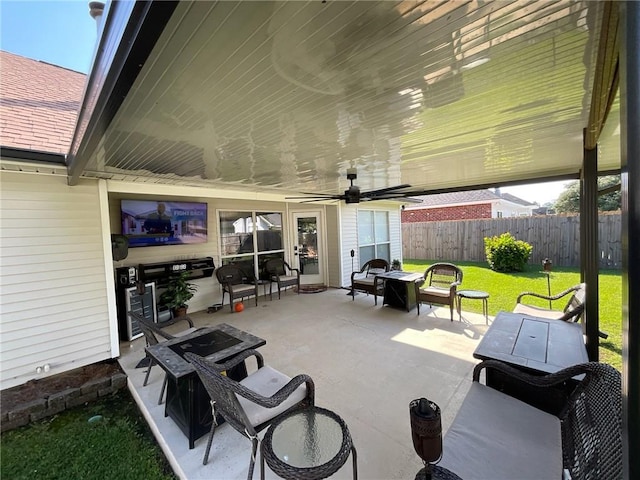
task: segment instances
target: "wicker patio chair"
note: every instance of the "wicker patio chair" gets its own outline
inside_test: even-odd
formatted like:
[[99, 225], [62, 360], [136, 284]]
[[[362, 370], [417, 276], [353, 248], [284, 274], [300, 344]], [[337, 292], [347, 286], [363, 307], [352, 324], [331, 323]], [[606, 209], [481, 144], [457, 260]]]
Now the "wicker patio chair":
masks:
[[378, 279], [377, 275], [390, 271], [390, 265], [388, 261], [384, 259], [373, 259], [366, 262], [359, 271], [352, 272], [351, 277], [351, 290], [352, 300], [355, 300], [355, 294], [356, 290], [365, 292], [374, 295], [374, 301], [377, 306], [377, 295], [383, 295], [384, 283], [382, 279]]
[[[211, 399], [213, 420], [202, 464], [207, 464], [212, 442], [217, 424], [216, 414], [220, 414], [232, 427], [252, 442], [252, 449], [248, 474], [248, 479], [252, 479], [259, 439], [257, 433], [279, 418], [296, 409], [314, 405], [315, 387], [312, 379], [307, 375], [301, 375], [291, 378], [272, 368], [264, 365], [263, 357], [258, 351], [249, 349], [239, 354], [225, 363], [217, 364], [193, 353], [186, 353], [185, 358], [192, 363]], [[238, 365], [253, 355], [257, 361], [257, 370], [239, 382], [230, 378], [222, 373]]]
[[463, 273], [461, 269], [455, 265], [450, 263], [436, 263], [427, 268], [424, 275], [425, 282], [415, 284], [416, 291], [417, 309], [419, 315], [422, 301], [429, 304], [448, 305], [450, 309], [451, 321], [453, 321], [453, 312], [456, 299], [457, 287], [462, 283]]
[[225, 293], [229, 294], [230, 304], [230, 308], [233, 313], [234, 299], [255, 296], [255, 305], [258, 306], [258, 285], [256, 281], [248, 279], [246, 274], [239, 266], [231, 264], [220, 266], [216, 271], [216, 276], [223, 289], [221, 306], [223, 306]]
[[[517, 298], [517, 302], [513, 312], [538, 317], [574, 322], [579, 322], [582, 318], [585, 309], [586, 289], [586, 283], [581, 283], [553, 296], [535, 293], [536, 292], [523, 292]], [[569, 300], [562, 311], [522, 303], [522, 299], [526, 297], [532, 297], [541, 299], [549, 302], [561, 299], [571, 294]], [[608, 334], [599, 330], [599, 337], [604, 339], [608, 338]]]
[[[155, 345], [159, 343], [158, 337], [162, 338], [162, 341], [170, 340], [188, 334], [198, 329], [194, 327], [193, 321], [187, 316], [176, 317], [163, 322], [151, 322], [136, 312], [130, 311], [129, 314], [132, 319], [136, 320], [146, 340], [147, 346]], [[190, 328], [171, 334], [163, 329], [180, 322], [186, 322]], [[151, 357], [147, 355], [149, 362], [144, 381], [143, 386], [147, 385], [151, 369], [155, 365], [155, 361]], [[167, 382], [166, 373], [165, 375], [158, 402], [161, 405]]]
[[299, 269], [290, 267], [284, 260], [275, 258], [266, 262], [265, 267], [271, 281], [270, 288], [270, 300], [272, 297], [272, 288], [274, 281], [277, 285], [278, 291], [278, 298], [281, 299], [281, 290], [291, 286], [296, 286], [298, 294], [300, 293], [300, 273]]
[[[586, 284], [582, 283], [566, 290], [554, 296], [550, 296], [533, 292], [525, 292], [520, 294], [517, 298], [517, 302], [513, 312], [526, 314], [539, 317], [569, 321], [578, 322], [581, 318], [584, 312], [584, 305], [586, 294]], [[532, 297], [542, 299], [549, 302], [560, 299], [571, 294], [567, 303], [562, 311], [552, 310], [548, 308], [525, 304], [521, 301], [526, 297]]]

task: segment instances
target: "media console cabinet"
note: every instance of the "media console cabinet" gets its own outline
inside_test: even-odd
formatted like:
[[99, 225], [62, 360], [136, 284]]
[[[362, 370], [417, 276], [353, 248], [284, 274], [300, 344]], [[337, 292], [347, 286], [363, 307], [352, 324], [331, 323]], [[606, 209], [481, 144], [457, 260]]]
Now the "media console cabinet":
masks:
[[138, 280], [145, 283], [155, 281], [157, 288], [162, 288], [167, 285], [171, 276], [181, 273], [185, 271], [189, 272], [189, 280], [201, 278], [211, 277], [215, 269], [214, 261], [212, 257], [204, 257], [202, 258], [164, 262], [160, 262], [144, 264], [139, 264], [138, 269]]

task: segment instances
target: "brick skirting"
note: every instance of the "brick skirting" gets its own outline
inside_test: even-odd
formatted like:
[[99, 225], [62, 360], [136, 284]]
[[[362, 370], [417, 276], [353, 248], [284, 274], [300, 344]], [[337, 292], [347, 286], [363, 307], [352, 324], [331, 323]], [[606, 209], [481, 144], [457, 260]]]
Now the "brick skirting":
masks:
[[0, 419], [0, 431], [4, 432], [56, 414], [70, 408], [94, 401], [101, 397], [109, 395], [125, 387], [127, 383], [127, 376], [121, 372], [117, 372], [108, 377], [92, 379], [77, 387], [49, 394], [46, 398], [41, 398], [11, 406], [8, 410], [3, 404]]

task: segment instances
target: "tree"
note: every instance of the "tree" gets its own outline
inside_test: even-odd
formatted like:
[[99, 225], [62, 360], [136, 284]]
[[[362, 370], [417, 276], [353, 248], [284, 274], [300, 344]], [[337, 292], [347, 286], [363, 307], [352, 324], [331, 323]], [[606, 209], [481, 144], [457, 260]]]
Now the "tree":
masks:
[[[555, 203], [554, 207], [557, 213], [580, 212], [580, 185], [579, 181], [573, 181], [566, 185], [564, 190], [559, 196]], [[619, 190], [598, 197], [598, 211], [613, 211], [621, 209], [621, 194]], [[598, 185], [598, 190], [602, 190], [620, 183], [620, 175], [607, 176], [599, 177], [597, 181]]]

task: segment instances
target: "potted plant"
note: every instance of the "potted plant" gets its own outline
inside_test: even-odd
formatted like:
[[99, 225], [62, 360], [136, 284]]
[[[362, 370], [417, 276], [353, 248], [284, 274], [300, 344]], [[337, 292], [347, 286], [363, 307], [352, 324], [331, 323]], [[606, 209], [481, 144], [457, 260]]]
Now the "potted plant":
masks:
[[391, 263], [391, 270], [396, 270], [400, 271], [402, 268], [401, 262], [397, 259], [393, 259]]
[[172, 309], [175, 317], [183, 316], [186, 315], [187, 307], [187, 303], [194, 295], [197, 289], [197, 285], [188, 282], [189, 272], [185, 271], [178, 275], [170, 277], [169, 283], [166, 289], [160, 296], [160, 302], [164, 305]]

